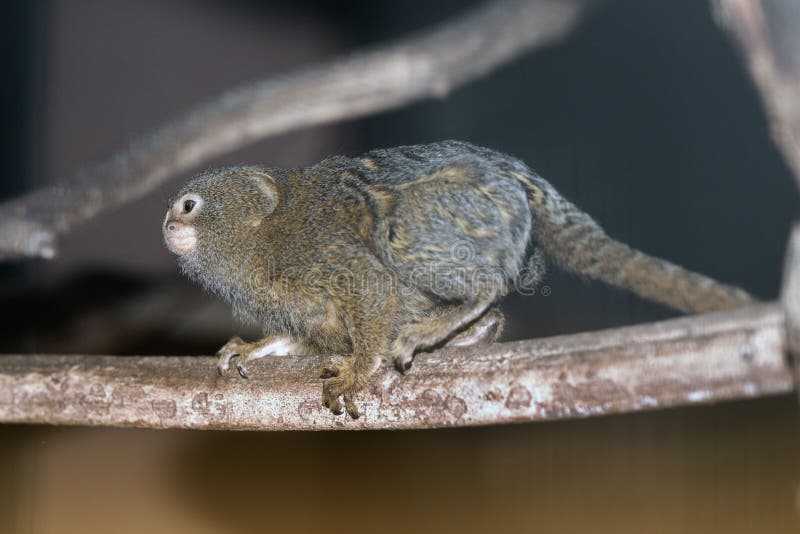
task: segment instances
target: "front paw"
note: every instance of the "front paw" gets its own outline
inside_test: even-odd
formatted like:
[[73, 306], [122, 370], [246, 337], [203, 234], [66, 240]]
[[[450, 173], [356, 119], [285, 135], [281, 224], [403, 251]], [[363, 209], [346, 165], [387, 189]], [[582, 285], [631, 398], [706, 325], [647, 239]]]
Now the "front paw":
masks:
[[216, 354], [218, 358], [217, 369], [218, 375], [223, 376], [228, 371], [232, 359], [240, 355], [246, 347], [247, 344], [239, 337], [237, 335], [227, 342]]
[[240, 337], [234, 337], [218, 351], [218, 362], [217, 369], [219, 374], [224, 375], [228, 370], [234, 360], [239, 375], [244, 378], [249, 378], [247, 363], [266, 356], [284, 356], [295, 351], [303, 346], [289, 337], [281, 335], [274, 335], [253, 343], [244, 342]]
[[354, 419], [358, 419], [360, 416], [359, 410], [354, 401], [354, 396], [358, 389], [356, 386], [357, 381], [351, 366], [345, 361], [332, 363], [322, 369], [320, 376], [323, 380], [322, 403], [335, 415], [341, 415], [343, 406], [348, 415]]

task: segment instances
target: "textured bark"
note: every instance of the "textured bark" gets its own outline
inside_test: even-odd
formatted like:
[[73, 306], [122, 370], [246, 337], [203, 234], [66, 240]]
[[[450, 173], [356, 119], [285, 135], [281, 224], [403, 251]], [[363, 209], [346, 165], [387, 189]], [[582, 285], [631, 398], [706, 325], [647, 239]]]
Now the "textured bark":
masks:
[[231, 90], [135, 141], [107, 159], [88, 166], [70, 181], [32, 192], [0, 206], [0, 259], [30, 256], [55, 257], [57, 236], [104, 211], [141, 197], [169, 178], [260, 139], [305, 127], [360, 117], [430, 97], [442, 97], [455, 88], [480, 77], [532, 48], [546, 45], [567, 34], [591, 0], [496, 0], [428, 31], [394, 43]]
[[269, 358], [253, 363], [249, 381], [235, 376], [217, 377], [213, 357], [145, 357], [0, 355], [0, 422], [14, 422], [171, 428], [289, 430], [416, 428], [477, 425], [583, 417], [786, 393], [793, 389], [792, 371], [786, 358], [786, 336], [783, 311], [776, 305], [760, 305], [736, 310], [610, 330], [419, 355], [406, 377], [387, 367], [379, 370], [369, 388], [358, 399], [363, 415], [356, 421], [331, 415], [320, 403], [321, 383], [315, 377], [324, 360], [317, 357]]
[[760, 92], [768, 114], [773, 137], [793, 171], [797, 183], [800, 188], [800, 30], [800, 2], [796, 0], [713, 0], [716, 17], [720, 24], [734, 35], [739, 44], [753, 78]]

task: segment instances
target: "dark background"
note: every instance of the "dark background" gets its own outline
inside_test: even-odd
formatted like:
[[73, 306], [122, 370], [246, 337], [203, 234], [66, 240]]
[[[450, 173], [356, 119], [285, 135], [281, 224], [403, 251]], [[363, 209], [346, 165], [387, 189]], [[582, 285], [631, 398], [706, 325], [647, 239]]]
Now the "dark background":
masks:
[[[671, 532], [794, 532], [797, 528], [797, 403], [790, 397], [572, 422], [451, 431], [341, 434], [247, 434], [0, 427], [0, 487], [12, 528], [24, 532], [64, 532], [92, 525], [97, 531], [243, 531], [254, 525], [296, 530], [447, 530]], [[519, 156], [623, 241], [769, 299], [777, 297], [788, 227], [798, 212], [798, 197], [789, 172], [771, 141], [760, 101], [731, 43], [717, 28], [704, 1], [608, 1], [563, 42], [526, 56], [446, 97], [361, 120], [296, 132], [249, 147], [210, 164], [265, 162], [298, 167], [335, 153], [353, 154], [376, 147], [460, 138]], [[122, 146], [126, 141], [230, 87], [396, 37], [447, 18], [473, 2], [273, 2], [202, 0], [5, 2], [0, 23], [3, 81], [0, 85], [1, 194], [7, 196], [68, 177], [81, 166]], [[229, 310], [183, 280], [159, 233], [167, 196], [188, 176], [181, 176], [154, 194], [81, 227], [61, 242], [61, 256], [51, 263], [23, 262], [0, 267], [0, 351], [136, 354], [212, 354], [232, 333], [258, 334], [231, 321]], [[507, 298], [509, 340], [651, 321], [675, 314], [628, 294], [553, 271], [546, 278], [551, 295]]]

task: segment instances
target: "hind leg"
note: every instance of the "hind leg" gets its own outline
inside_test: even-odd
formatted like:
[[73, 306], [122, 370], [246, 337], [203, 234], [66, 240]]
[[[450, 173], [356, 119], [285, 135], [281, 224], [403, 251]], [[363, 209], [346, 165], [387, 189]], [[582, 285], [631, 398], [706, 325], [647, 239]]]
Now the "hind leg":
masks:
[[464, 330], [456, 334], [445, 342], [444, 347], [466, 347], [482, 345], [487, 345], [495, 342], [502, 332], [505, 319], [504, 314], [497, 308], [491, 308], [482, 316], [470, 325]]
[[402, 326], [399, 333], [393, 342], [390, 351], [396, 368], [402, 372], [410, 368], [414, 352], [420, 349], [432, 348], [447, 340], [455, 333], [468, 327], [482, 316], [495, 300], [495, 296], [487, 297], [480, 300], [465, 303], [454, 306], [437, 317], [413, 321]]
[[259, 341], [248, 343], [237, 336], [228, 341], [217, 353], [218, 359], [217, 371], [221, 376], [225, 375], [231, 364], [235, 362], [238, 372], [243, 378], [248, 378], [247, 363], [266, 356], [284, 356], [289, 354], [300, 355], [315, 353], [306, 343], [287, 335], [271, 335]]

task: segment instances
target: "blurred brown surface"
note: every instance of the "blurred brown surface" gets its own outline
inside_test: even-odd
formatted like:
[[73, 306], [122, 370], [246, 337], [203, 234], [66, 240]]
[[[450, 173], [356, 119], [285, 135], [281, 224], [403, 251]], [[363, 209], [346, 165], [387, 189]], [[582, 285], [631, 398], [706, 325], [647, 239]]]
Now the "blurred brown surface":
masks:
[[800, 530], [797, 499], [800, 476], [798, 410], [793, 395], [750, 402], [567, 422], [440, 431], [324, 433], [230, 433], [0, 426], [0, 512], [11, 533], [94, 533], [387, 532], [722, 533], [791, 533]]

